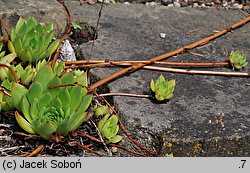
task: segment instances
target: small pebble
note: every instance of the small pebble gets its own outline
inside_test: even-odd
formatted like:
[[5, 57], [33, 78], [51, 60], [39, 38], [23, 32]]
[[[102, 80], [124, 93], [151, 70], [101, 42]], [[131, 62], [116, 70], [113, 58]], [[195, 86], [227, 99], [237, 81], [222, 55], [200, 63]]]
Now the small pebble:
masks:
[[166, 39], [166, 33], [160, 33], [159, 36], [164, 39], [165, 37]]
[[124, 2], [125, 5], [130, 5], [130, 3], [128, 2]]
[[166, 7], [173, 7], [175, 5], [172, 4], [170, 4]]
[[198, 3], [193, 3], [193, 6], [194, 8], [199, 6]]
[[180, 3], [175, 1], [174, 3], [173, 1], [173, 6], [177, 8], [180, 8], [181, 7]]
[[202, 9], [203, 8], [207, 6], [203, 3], [204, 4], [201, 4]]

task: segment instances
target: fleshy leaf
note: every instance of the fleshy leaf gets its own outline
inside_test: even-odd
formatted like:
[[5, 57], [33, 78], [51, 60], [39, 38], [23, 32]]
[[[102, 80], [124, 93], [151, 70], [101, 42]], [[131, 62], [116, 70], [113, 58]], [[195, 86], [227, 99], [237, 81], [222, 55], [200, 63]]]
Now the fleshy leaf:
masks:
[[22, 96], [26, 94], [28, 91], [28, 89], [27, 89], [23, 86], [17, 83], [12, 83], [12, 87], [11, 92], [13, 105], [17, 108], [17, 110], [21, 111], [21, 106], [20, 104]]
[[28, 123], [16, 110], [15, 115], [15, 117], [19, 125], [27, 132], [33, 134], [35, 134], [34, 130], [32, 128], [30, 123]]

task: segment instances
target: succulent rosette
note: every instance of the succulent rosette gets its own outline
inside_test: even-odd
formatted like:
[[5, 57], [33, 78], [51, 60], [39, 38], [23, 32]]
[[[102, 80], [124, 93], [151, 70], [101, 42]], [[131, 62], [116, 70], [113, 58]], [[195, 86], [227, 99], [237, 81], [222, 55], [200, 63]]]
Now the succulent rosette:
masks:
[[235, 68], [237, 70], [239, 70], [245, 67], [248, 63], [246, 57], [246, 56], [243, 52], [239, 51], [232, 51], [230, 55], [229, 60], [230, 62], [234, 69]]
[[20, 18], [17, 23], [15, 28], [12, 29], [10, 35], [10, 40], [12, 40], [8, 42], [8, 47], [11, 53], [15, 52], [20, 59], [25, 62], [27, 61], [31, 63], [37, 62], [43, 59], [47, 58], [54, 53], [57, 48], [59, 44], [59, 40], [58, 39], [52, 42], [53, 37], [54, 33], [53, 28], [53, 24], [49, 23], [45, 25], [37, 22], [33, 17], [31, 17], [26, 20], [20, 17]]
[[15, 112], [15, 116], [18, 123], [26, 132], [33, 134], [39, 134], [43, 139], [48, 139], [55, 133], [65, 136], [71, 131], [76, 130], [83, 122], [87, 114], [87, 110], [92, 100], [92, 95], [87, 93], [87, 89], [80, 86], [74, 86], [58, 87], [53, 89], [48, 87], [55, 85], [62, 84], [68, 84], [77, 83], [87, 87], [87, 74], [81, 71], [73, 72], [62, 74], [64, 63], [60, 62], [53, 70], [50, 65], [46, 64], [40, 68], [35, 77], [34, 81], [28, 89], [17, 83], [12, 83], [11, 93], [13, 104], [18, 111]]
[[98, 128], [100, 131], [105, 140], [106, 143], [117, 143], [121, 141], [123, 139], [122, 136], [118, 135], [117, 134], [119, 130], [118, 119], [116, 115], [109, 116], [111, 115], [108, 112], [98, 123]]
[[175, 79], [171, 80], [168, 80], [164, 78], [161, 74], [155, 83], [153, 79], [152, 79], [150, 83], [150, 87], [151, 89], [154, 93], [155, 98], [159, 101], [162, 101], [166, 99], [171, 99], [174, 95], [174, 91], [176, 83]]

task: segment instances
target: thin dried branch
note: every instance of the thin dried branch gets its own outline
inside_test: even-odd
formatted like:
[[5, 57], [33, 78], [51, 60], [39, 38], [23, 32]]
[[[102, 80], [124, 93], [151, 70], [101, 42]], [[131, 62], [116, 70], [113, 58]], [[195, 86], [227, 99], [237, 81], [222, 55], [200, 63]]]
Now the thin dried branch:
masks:
[[11, 94], [7, 92], [4, 88], [0, 87], [0, 92], [1, 92], [8, 96], [9, 97], [11, 97]]
[[168, 72], [181, 73], [186, 74], [190, 74], [207, 75], [211, 75], [228, 76], [232, 76], [245, 77], [249, 77], [250, 75], [250, 73], [248, 72], [224, 72], [212, 71], [208, 71], [192, 70], [181, 69], [171, 68], [160, 67], [152, 66], [144, 66], [144, 69], [155, 70]]
[[123, 93], [103, 93], [105, 94], [100, 94], [98, 95], [103, 97], [112, 96], [125, 96], [130, 97], [145, 98], [152, 98], [152, 96], [150, 95], [143, 95], [137, 94]]
[[[147, 63], [150, 61], [142, 61], [138, 60], [130, 61], [111, 61], [95, 60], [85, 61], [87, 60], [83, 60], [79, 61], [71, 61], [65, 62], [66, 68], [81, 68], [86, 67], [105, 66], [112, 66], [116, 65], [123, 66], [129, 66], [134, 65], [140, 63]], [[167, 62], [157, 61], [153, 63], [156, 64], [172, 66], [180, 66], [199, 67], [207, 67], [224, 66], [230, 66], [230, 64], [228, 61], [224, 62]]]
[[0, 38], [0, 42], [7, 43], [9, 40], [10, 39]]
[[100, 154], [97, 152], [84, 145], [80, 144], [75, 144], [75, 146], [82, 148], [85, 150], [86, 150], [91, 153], [93, 153], [101, 157], [104, 155]]
[[44, 144], [42, 144], [38, 146], [33, 152], [28, 155], [28, 157], [33, 157], [40, 153], [44, 148]]
[[19, 83], [18, 79], [14, 70], [9, 66], [5, 64], [0, 63], [0, 66], [8, 68], [11, 72], [13, 76], [16, 83]]
[[96, 28], [94, 32], [93, 40], [90, 51], [89, 56], [88, 58], [87, 56], [87, 60], [89, 60], [92, 54], [94, 46], [95, 40], [97, 36], [99, 23], [100, 23], [100, 19], [101, 17], [104, 4], [104, 0], [102, 2], [98, 16], [97, 23], [96, 24]]
[[[108, 144], [109, 146], [116, 147], [131, 153], [135, 155], [146, 157], [148, 157], [144, 154], [142, 154], [137, 152], [130, 149], [128, 149], [124, 147], [118, 145], [112, 144]], [[77, 133], [94, 141], [101, 143], [105, 143], [105, 142], [98, 139], [83, 132], [78, 130], [77, 132], [76, 130]]]
[[0, 20], [3, 27], [5, 31], [9, 38], [10, 38], [10, 35], [8, 30], [3, 19], [2, 20], [2, 16], [0, 16]]
[[96, 131], [97, 131], [98, 136], [100, 140], [101, 142], [102, 140], [102, 143], [109, 156], [112, 156], [112, 153], [111, 152], [104, 141], [100, 132], [98, 128], [94, 122], [90, 119], [89, 121], [90, 121], [93, 126], [94, 126]]
[[201, 40], [185, 46], [174, 51], [158, 56], [151, 59], [146, 63], [140, 63], [121, 70], [101, 80], [90, 86], [91, 91], [92, 90], [120, 76], [125, 74], [126, 73], [134, 71], [143, 67], [147, 65], [155, 63], [156, 61], [160, 61], [172, 56], [185, 52], [185, 51], [193, 49], [208, 42], [225, 34], [247, 23], [250, 21], [250, 16], [247, 17], [239, 22], [221, 31]]
[[62, 4], [67, 13], [68, 23], [67, 28], [64, 33], [61, 39], [60, 39], [58, 47], [53, 59], [52, 64], [52, 66], [50, 67], [54, 68], [56, 62], [60, 52], [60, 46], [62, 43], [67, 34], [70, 32], [72, 24], [71, 20], [71, 16], [69, 11], [63, 0], [56, 0], [61, 4]]

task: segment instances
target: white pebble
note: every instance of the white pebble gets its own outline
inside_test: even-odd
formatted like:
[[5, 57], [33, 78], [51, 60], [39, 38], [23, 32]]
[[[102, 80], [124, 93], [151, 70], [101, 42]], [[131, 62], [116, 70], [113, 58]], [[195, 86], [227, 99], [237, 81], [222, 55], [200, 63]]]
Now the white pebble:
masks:
[[164, 39], [165, 37], [166, 39], [166, 33], [160, 33], [159, 36]]

